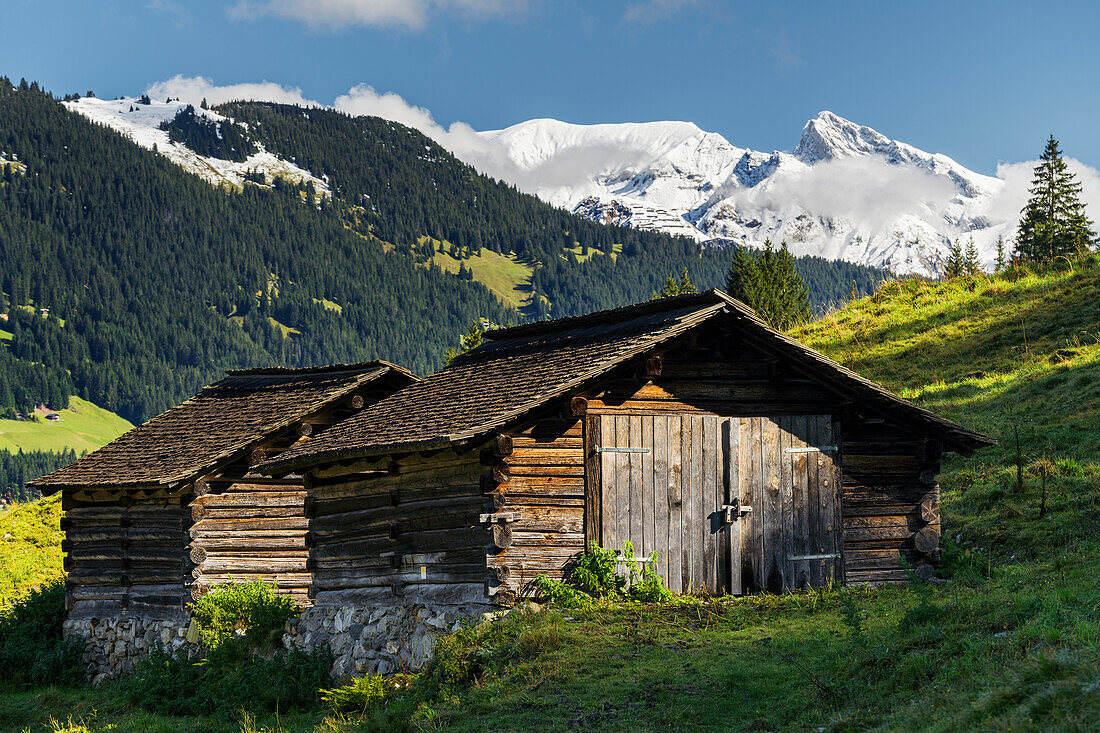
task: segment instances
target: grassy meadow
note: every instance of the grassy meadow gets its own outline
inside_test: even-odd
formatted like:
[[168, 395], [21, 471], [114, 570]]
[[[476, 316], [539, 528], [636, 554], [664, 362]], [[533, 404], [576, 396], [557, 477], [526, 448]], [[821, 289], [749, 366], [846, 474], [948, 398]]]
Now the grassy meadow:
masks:
[[[969, 458], [947, 457], [943, 474], [943, 564], [936, 582], [905, 587], [835, 589], [734, 599], [681, 600], [670, 604], [598, 603], [579, 609], [534, 609], [442, 639], [430, 667], [411, 692], [361, 714], [307, 711], [249, 717], [235, 712], [172, 719], [128, 704], [116, 688], [15, 690], [0, 696], [0, 730], [109, 731], [179, 730], [272, 731], [942, 731], [1094, 731], [1100, 729], [1100, 303], [1100, 258], [1039, 274], [1022, 270], [937, 283], [903, 280], [795, 331], [796, 337], [913, 401], [1001, 441]], [[10, 511], [28, 523], [56, 521], [57, 507], [40, 503]], [[17, 555], [4, 545], [0, 578], [36, 579], [6, 569]], [[43, 546], [41, 567], [58, 567], [60, 552]], [[44, 546], [60, 540], [56, 526], [42, 533]], [[1046, 512], [1040, 516], [1042, 486], [1046, 485]], [[33, 542], [22, 535], [12, 545]]]
[[79, 397], [72, 396], [69, 408], [58, 411], [61, 420], [54, 422], [37, 415], [31, 420], [0, 420], [0, 450], [49, 451], [60, 452], [70, 448], [78, 453], [94, 450], [111, 441], [132, 427], [131, 423], [115, 414]]

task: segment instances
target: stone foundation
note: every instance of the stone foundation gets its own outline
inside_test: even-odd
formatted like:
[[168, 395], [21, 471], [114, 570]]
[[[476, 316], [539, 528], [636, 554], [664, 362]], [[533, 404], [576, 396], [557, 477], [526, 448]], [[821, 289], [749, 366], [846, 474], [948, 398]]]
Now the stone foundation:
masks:
[[328, 644], [336, 658], [332, 673], [337, 679], [368, 673], [387, 673], [416, 670], [422, 666], [431, 655], [435, 636], [453, 631], [465, 620], [479, 618], [495, 610], [493, 606], [482, 604], [449, 605], [435, 604], [384, 604], [373, 603], [360, 605], [317, 605], [304, 611], [298, 621], [284, 637], [284, 646], [308, 651]]
[[[63, 636], [80, 635], [86, 642], [84, 657], [89, 679], [95, 684], [115, 678], [131, 669], [136, 662], [146, 657], [154, 647], [158, 646], [171, 653], [191, 644], [188, 640], [189, 622], [178, 620], [158, 620], [135, 617], [112, 617], [100, 619], [67, 619], [63, 628]], [[191, 635], [194, 640], [196, 635], [193, 630]]]

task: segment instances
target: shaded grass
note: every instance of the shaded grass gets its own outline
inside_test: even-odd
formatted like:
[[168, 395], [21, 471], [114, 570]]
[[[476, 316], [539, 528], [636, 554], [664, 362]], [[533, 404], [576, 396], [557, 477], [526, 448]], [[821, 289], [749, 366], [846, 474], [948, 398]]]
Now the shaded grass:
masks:
[[51, 451], [60, 452], [70, 448], [78, 453], [97, 449], [133, 427], [127, 420], [82, 398], [74, 396], [70, 398], [70, 407], [58, 412], [61, 417], [61, 421], [53, 422], [42, 419], [22, 420], [0, 420], [0, 448], [15, 452], [21, 449], [25, 451]]

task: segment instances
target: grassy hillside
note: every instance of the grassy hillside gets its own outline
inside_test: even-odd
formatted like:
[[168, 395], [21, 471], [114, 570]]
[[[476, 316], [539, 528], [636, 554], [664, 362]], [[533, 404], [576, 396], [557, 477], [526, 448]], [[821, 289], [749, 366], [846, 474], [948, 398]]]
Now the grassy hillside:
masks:
[[[324, 713], [282, 719], [283, 730], [610, 731], [705, 730], [758, 731], [959, 731], [1100, 730], [1100, 458], [1100, 300], [1100, 259], [1042, 275], [1021, 272], [940, 283], [897, 282], [796, 333], [810, 344], [921, 404], [999, 439], [1001, 444], [969, 458], [950, 457], [943, 466], [944, 560], [939, 582], [907, 588], [849, 589], [655, 606], [624, 604], [516, 615], [448, 640], [416, 696], [362, 719], [323, 720]], [[8, 695], [14, 726], [43, 730], [50, 714], [63, 721], [74, 709], [92, 723], [72, 730], [212, 729], [247, 730], [233, 719], [154, 720], [121, 704], [108, 690]], [[1039, 517], [1040, 481], [1033, 466], [1038, 459], [1050, 461], [1046, 517]], [[1016, 488], [1015, 432], [1018, 428], [1024, 467], [1022, 491]]]
[[61, 505], [59, 495], [24, 504], [17, 504], [5, 510], [0, 510], [0, 615], [11, 602], [44, 582], [62, 575], [62, 554], [60, 545], [63, 535], [60, 529]]
[[47, 421], [43, 415], [38, 415], [32, 420], [0, 420], [0, 450], [49, 451], [58, 452], [68, 449], [80, 452], [93, 450], [109, 442], [131, 428], [132, 424], [123, 418], [86, 400], [73, 396], [70, 400], [70, 407], [57, 412], [62, 418], [58, 421]]

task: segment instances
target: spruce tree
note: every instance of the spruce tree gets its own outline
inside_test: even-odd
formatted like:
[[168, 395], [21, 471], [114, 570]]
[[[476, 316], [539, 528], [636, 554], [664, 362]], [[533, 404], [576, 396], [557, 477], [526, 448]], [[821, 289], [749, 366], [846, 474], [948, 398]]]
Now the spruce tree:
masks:
[[997, 241], [996, 256], [994, 271], [996, 273], [1004, 272], [1007, 267], [1003, 237], [999, 236]]
[[1074, 257], [1094, 243], [1096, 236], [1091, 229], [1092, 222], [1086, 217], [1084, 205], [1080, 199], [1081, 185], [1067, 168], [1057, 141], [1051, 134], [1035, 171], [1030, 191], [1031, 197], [1023, 210], [1016, 238], [1016, 249], [1021, 258], [1041, 263], [1050, 262], [1059, 257]]
[[689, 278], [687, 269], [685, 266], [678, 281], [674, 275], [669, 275], [665, 283], [660, 291], [653, 291], [650, 298], [652, 300], [684, 294], [697, 293], [696, 288]]
[[763, 252], [757, 258], [751, 255], [743, 248], [737, 248], [727, 276], [727, 292], [756, 311], [761, 318], [775, 328], [784, 329], [810, 318], [811, 311], [807, 288], [803, 279], [796, 269], [785, 241], [777, 253], [770, 240], [766, 240]]
[[950, 248], [947, 260], [945, 264], [945, 277], [948, 279], [960, 276], [964, 273], [964, 260], [962, 248], [957, 238], [956, 238]]
[[976, 246], [973, 237], [971, 236], [966, 247], [965, 256], [963, 264], [963, 268], [966, 275], [978, 275], [981, 271], [981, 267], [980, 260]]

